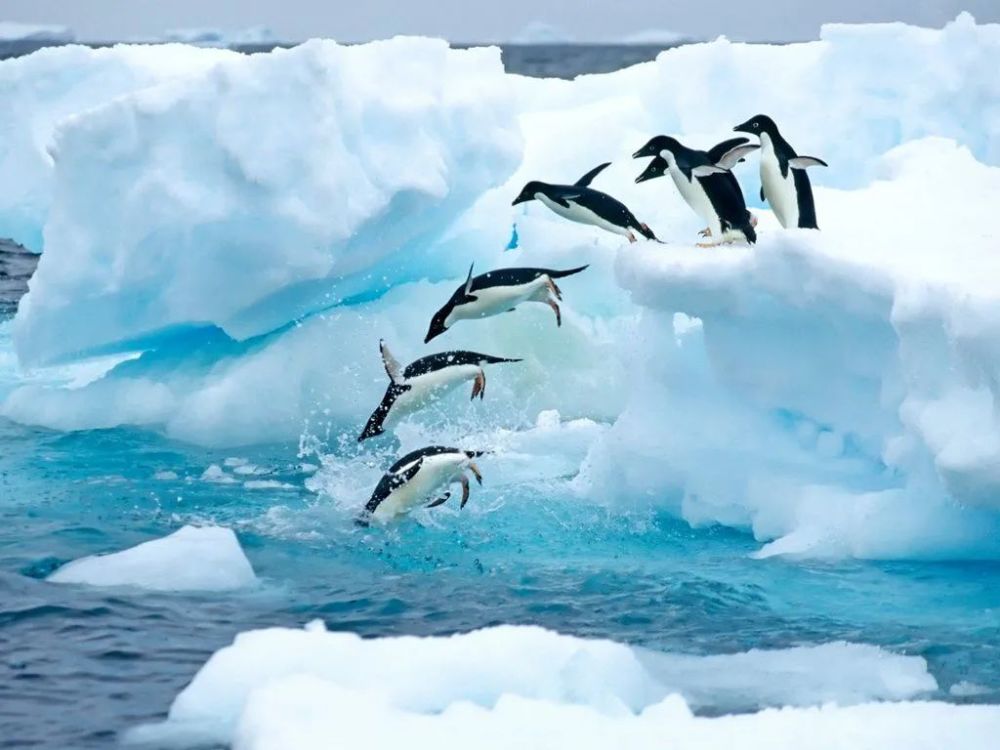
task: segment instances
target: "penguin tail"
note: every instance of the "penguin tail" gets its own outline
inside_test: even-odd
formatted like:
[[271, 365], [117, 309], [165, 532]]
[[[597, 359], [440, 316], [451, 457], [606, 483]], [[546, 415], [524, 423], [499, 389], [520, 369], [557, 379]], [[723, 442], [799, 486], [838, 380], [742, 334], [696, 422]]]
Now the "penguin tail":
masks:
[[589, 264], [566, 270], [547, 270], [546, 273], [550, 278], [564, 278], [581, 272], [585, 270], [589, 267]]
[[757, 240], [756, 232], [754, 228], [751, 223], [747, 222], [744, 226], [740, 228], [746, 239], [749, 244], [755, 244]]

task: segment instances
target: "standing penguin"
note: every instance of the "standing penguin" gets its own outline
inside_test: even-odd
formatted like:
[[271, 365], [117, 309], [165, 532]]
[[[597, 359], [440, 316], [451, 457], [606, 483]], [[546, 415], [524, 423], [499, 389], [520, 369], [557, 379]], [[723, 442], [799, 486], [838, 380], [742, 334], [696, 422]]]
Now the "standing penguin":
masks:
[[[429, 499], [444, 486], [457, 482], [463, 487], [460, 509], [464, 507], [469, 497], [469, 482], [464, 473], [467, 468], [473, 474], [478, 483], [482, 485], [482, 475], [474, 462], [475, 458], [483, 455], [483, 451], [469, 451], [439, 446], [431, 446], [410, 452], [394, 463], [382, 477], [357, 521], [358, 525], [367, 526], [371, 519], [386, 521], [399, 514], [407, 512]], [[450, 491], [429, 503], [427, 507], [435, 507], [444, 503], [450, 498]]]
[[589, 186], [594, 177], [609, 166], [609, 161], [591, 170], [572, 185], [560, 185], [534, 181], [528, 182], [511, 205], [515, 205], [537, 199], [558, 215], [575, 222], [593, 225], [628, 238], [630, 243], [637, 242], [633, 230], [650, 240], [659, 241], [646, 224], [639, 221], [624, 204], [605, 193], [593, 189]]
[[814, 157], [798, 155], [792, 146], [783, 138], [771, 117], [760, 114], [735, 127], [733, 131], [744, 132], [759, 136], [761, 145], [760, 173], [761, 179], [761, 198], [769, 203], [782, 226], [786, 228], [807, 228], [818, 229], [815, 206], [810, 181], [805, 169], [814, 166], [828, 166], [826, 162]]
[[538, 268], [511, 268], [499, 269], [474, 277], [472, 276], [473, 266], [470, 267], [466, 282], [456, 290], [448, 301], [433, 316], [425, 339], [425, 343], [442, 334], [459, 320], [488, 317], [513, 310], [520, 304], [526, 302], [542, 302], [551, 307], [556, 315], [557, 325], [561, 326], [561, 312], [557, 301], [562, 299], [562, 293], [554, 280], [582, 272], [589, 266], [585, 265], [564, 271]]
[[486, 385], [484, 365], [489, 364], [520, 362], [520, 359], [503, 358], [469, 351], [449, 351], [423, 357], [402, 368], [383, 341], [379, 341], [383, 364], [390, 381], [382, 400], [369, 419], [363, 431], [358, 438], [359, 442], [383, 433], [387, 425], [418, 409], [432, 399], [442, 396], [462, 382], [473, 381], [472, 399], [484, 397]]
[[688, 148], [670, 136], [661, 135], [653, 138], [633, 154], [633, 158], [652, 156], [661, 158], [663, 163], [657, 162], [640, 175], [636, 181], [640, 182], [656, 177], [661, 166], [665, 166], [682, 196], [691, 208], [708, 223], [708, 228], [702, 233], [713, 237], [713, 243], [698, 243], [707, 247], [725, 241], [727, 234], [735, 230], [750, 244], [756, 243], [755, 220], [747, 209], [739, 184], [729, 170], [758, 146], [748, 144], [745, 138], [732, 139], [719, 144], [708, 152]]

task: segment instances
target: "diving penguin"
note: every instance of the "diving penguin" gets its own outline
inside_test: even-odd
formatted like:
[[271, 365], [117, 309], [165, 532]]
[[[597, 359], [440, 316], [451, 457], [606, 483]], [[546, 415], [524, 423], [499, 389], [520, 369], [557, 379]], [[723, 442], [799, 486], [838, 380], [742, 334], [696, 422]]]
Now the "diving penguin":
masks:
[[829, 166], [823, 160], [808, 156], [798, 156], [793, 147], [783, 138], [771, 117], [760, 114], [735, 127], [733, 131], [744, 132], [759, 136], [761, 147], [760, 169], [761, 183], [761, 198], [769, 203], [783, 228], [818, 228], [815, 206], [810, 181], [805, 169], [814, 166]]
[[463, 382], [472, 381], [472, 399], [484, 397], [486, 384], [484, 365], [491, 364], [520, 362], [520, 359], [503, 358], [469, 351], [449, 351], [423, 357], [402, 368], [383, 341], [379, 341], [383, 364], [390, 381], [382, 400], [369, 419], [363, 431], [358, 438], [359, 442], [383, 433], [387, 425], [420, 408], [431, 400], [440, 397]]
[[557, 325], [561, 326], [561, 313], [558, 301], [562, 299], [562, 293], [554, 280], [582, 272], [589, 266], [583, 266], [563, 271], [538, 268], [511, 268], [499, 269], [472, 277], [472, 265], [465, 283], [458, 288], [447, 302], [433, 316], [425, 340], [425, 344], [447, 330], [459, 320], [489, 317], [515, 309], [520, 304], [526, 302], [542, 302], [552, 308], [556, 316]]
[[607, 231], [627, 237], [630, 243], [637, 242], [633, 230], [650, 240], [659, 241], [651, 229], [645, 224], [639, 221], [624, 204], [605, 193], [593, 189], [589, 186], [594, 177], [609, 166], [609, 161], [596, 167], [583, 176], [573, 185], [557, 185], [533, 180], [527, 183], [511, 205], [515, 205], [537, 199], [558, 215], [575, 222], [594, 225]]
[[[459, 483], [462, 487], [460, 509], [464, 507], [469, 497], [469, 481], [464, 472], [467, 468], [474, 476], [478, 483], [482, 485], [482, 475], [474, 462], [475, 458], [483, 455], [483, 451], [470, 451], [440, 446], [430, 446], [410, 452], [394, 463], [382, 477], [357, 521], [358, 525], [367, 526], [371, 520], [387, 521], [395, 516], [409, 511], [433, 497], [441, 488], [453, 483]], [[451, 496], [450, 490], [428, 503], [427, 507], [435, 507], [446, 502]]]
[[[693, 210], [707, 222], [708, 228], [703, 233], [715, 238], [712, 243], [699, 243], [700, 246], [710, 246], [725, 241], [727, 234], [735, 230], [750, 244], [756, 243], [755, 220], [748, 210], [738, 182], [729, 170], [759, 146], [747, 144], [747, 138], [732, 139], [717, 145], [709, 152], [688, 148], [670, 136], [660, 135], [651, 139], [640, 149], [633, 154], [633, 158], [652, 156], [661, 158], [683, 198]], [[635, 181], [640, 182], [655, 177], [660, 165], [651, 165]]]

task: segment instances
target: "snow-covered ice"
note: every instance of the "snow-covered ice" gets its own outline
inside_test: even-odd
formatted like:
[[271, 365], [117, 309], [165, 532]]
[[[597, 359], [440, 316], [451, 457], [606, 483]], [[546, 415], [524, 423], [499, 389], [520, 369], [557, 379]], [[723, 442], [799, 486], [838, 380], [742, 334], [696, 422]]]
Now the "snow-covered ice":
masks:
[[[440, 344], [525, 359], [491, 373], [487, 400], [471, 404], [458, 393], [394, 428], [403, 444], [437, 434], [473, 438], [496, 448], [497, 471], [520, 481], [564, 479], [579, 501], [663, 507], [695, 525], [720, 523], [751, 530], [761, 542], [760, 556], [993, 557], [1000, 555], [1000, 350], [999, 235], [987, 218], [1000, 195], [1000, 28], [962, 15], [939, 31], [894, 24], [825, 27], [818, 42], [777, 46], [711, 42], [668, 50], [651, 63], [571, 82], [504, 75], [497, 50], [451, 50], [439, 41], [404, 38], [348, 48], [324, 41], [254, 57], [177, 47], [177, 73], [102, 97], [69, 87], [52, 100], [30, 99], [20, 112], [61, 102], [47, 129], [11, 148], [3, 163], [51, 152], [55, 168], [26, 170], [45, 189], [8, 201], [45, 240], [44, 255], [14, 325], [21, 364], [40, 365], [111, 352], [143, 352], [74, 389], [40, 377], [7, 394], [1, 413], [18, 421], [62, 430], [142, 424], [172, 437], [219, 447], [296, 438], [309, 428], [352, 439], [386, 387], [376, 345], [384, 337], [404, 360], [429, 353], [419, 345], [429, 318], [475, 260], [479, 269], [517, 264], [559, 267], [591, 263], [589, 271], [566, 281], [563, 328], [540, 306], [449, 331]], [[629, 155], [654, 132], [671, 132], [700, 147], [730, 136], [732, 126], [760, 110], [772, 115], [799, 150], [828, 160], [830, 168], [813, 170], [821, 233], [781, 229], [759, 199], [756, 157], [735, 169], [761, 225], [756, 247], [693, 248], [700, 223], [666, 181], [633, 184], [641, 165]], [[511, 198], [529, 178], [568, 182], [611, 158], [595, 185], [622, 199], [671, 244], [625, 246], [614, 236], [562, 221], [540, 206], [510, 207]], [[70, 64], [84, 53], [68, 48], [0, 67], [0, 80], [22, 93], [35, 66]], [[326, 462], [309, 483], [321, 491], [339, 485], [358, 462]], [[143, 68], [128, 47], [108, 53], [116, 69]], [[237, 472], [220, 466], [208, 480], [236, 482]], [[519, 249], [504, 251], [516, 222]], [[369, 460], [356, 476], [366, 479], [378, 462]], [[559, 426], [538, 421], [554, 409]]]
[[[937, 688], [922, 658], [892, 654], [876, 647], [843, 643], [704, 657], [646, 651], [610, 641], [578, 639], [536, 627], [500, 626], [447, 637], [397, 637], [362, 639], [351, 633], [330, 632], [318, 621], [301, 630], [276, 628], [240, 633], [233, 644], [215, 653], [174, 701], [165, 723], [141, 727], [130, 735], [134, 741], [188, 745], [218, 743], [247, 748], [314, 747], [353, 743], [357, 732], [376, 732], [365, 744], [389, 748], [389, 739], [412, 728], [415, 747], [430, 747], [431, 737], [438, 737], [439, 747], [459, 747], [463, 741], [447, 732], [467, 732], [476, 727], [508, 748], [517, 736], [533, 747], [564, 746], [630, 736], [628, 747], [686, 746], [742, 735], [747, 748], [775, 746], [749, 737], [763, 730], [787, 745], [806, 726], [840, 726], [823, 747], [924, 747], [908, 719], [918, 716], [947, 718], [947, 727], [937, 727], [932, 737], [941, 740], [1000, 727], [1000, 708], [963, 709], [932, 703], [875, 704], [870, 701], [912, 699]], [[715, 711], [815, 705], [823, 708], [785, 709], [736, 718], [694, 718], [689, 706]], [[599, 729], [598, 737], [589, 737], [584, 727]]]
[[162, 591], [223, 591], [251, 587], [258, 581], [233, 531], [227, 528], [211, 526], [198, 527], [186, 526], [171, 534], [112, 554], [90, 556], [67, 563], [48, 576], [47, 580], [54, 583], [70, 583], [97, 586], [129, 586]]

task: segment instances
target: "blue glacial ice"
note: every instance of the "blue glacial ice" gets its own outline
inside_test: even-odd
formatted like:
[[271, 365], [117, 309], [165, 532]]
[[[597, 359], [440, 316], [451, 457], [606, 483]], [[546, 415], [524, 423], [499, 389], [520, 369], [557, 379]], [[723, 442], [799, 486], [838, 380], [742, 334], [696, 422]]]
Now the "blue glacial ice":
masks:
[[[715, 42], [666, 51], [654, 62], [574, 81], [534, 80], [504, 74], [497, 49], [451, 50], [441, 41], [405, 38], [352, 47], [322, 41], [251, 58], [187, 49], [188, 61], [140, 82], [141, 65], [125, 50], [94, 59], [130, 83], [93, 100], [101, 75], [84, 72], [49, 104], [51, 125], [37, 132], [22, 118], [9, 126], [17, 136], [3, 163], [23, 163], [35, 187], [0, 210], [0, 232], [44, 237], [44, 255], [12, 328], [20, 365], [42, 375], [4, 386], [2, 414], [23, 423], [70, 430], [127, 425], [153, 427], [174, 438], [216, 447], [293, 439], [307, 431], [350, 440], [385, 388], [376, 342], [384, 337], [404, 360], [427, 353], [420, 343], [430, 315], [476, 261], [478, 269], [517, 264], [557, 267], [592, 263], [589, 272], [566, 282], [565, 323], [559, 331], [541, 306], [455, 329], [440, 344], [526, 359], [493, 378], [487, 400], [472, 407], [459, 395], [399, 426], [395, 438], [403, 446], [442, 436], [498, 448], [497, 466], [523, 471], [525, 454], [536, 455], [542, 475], [566, 478], [576, 502], [663, 507], [694, 525], [722, 524], [753, 531], [763, 555], [996, 558], [1000, 552], [1000, 309], [997, 234], [985, 220], [1000, 195], [999, 29], [963, 15], [939, 31], [897, 25], [824, 27], [821, 41], [777, 47]], [[783, 231], [756, 199], [761, 239], [756, 248], [695, 249], [696, 220], [665, 184], [633, 185], [639, 166], [628, 155], [653, 132], [674, 132], [693, 144], [710, 144], [757, 110], [771, 113], [796, 145], [832, 164], [814, 175], [822, 232]], [[617, 238], [560, 221], [540, 206], [511, 208], [510, 199], [529, 178], [570, 181], [608, 158], [615, 161], [595, 185], [623, 199], [672, 244], [623, 246]], [[310, 486], [336, 499], [354, 458], [332, 454]], [[33, 69], [0, 68], [7, 89], [22, 93]], [[754, 161], [736, 170], [748, 196], [757, 196]], [[70, 63], [85, 53], [71, 48], [45, 53]], [[507, 249], [516, 221], [518, 246]]]

